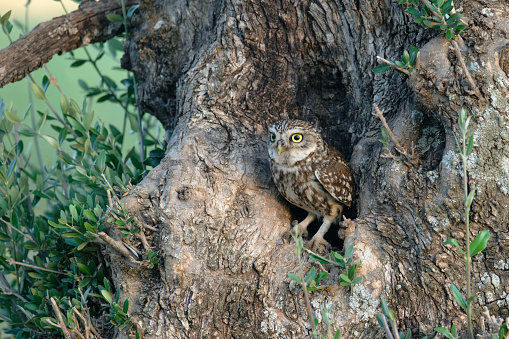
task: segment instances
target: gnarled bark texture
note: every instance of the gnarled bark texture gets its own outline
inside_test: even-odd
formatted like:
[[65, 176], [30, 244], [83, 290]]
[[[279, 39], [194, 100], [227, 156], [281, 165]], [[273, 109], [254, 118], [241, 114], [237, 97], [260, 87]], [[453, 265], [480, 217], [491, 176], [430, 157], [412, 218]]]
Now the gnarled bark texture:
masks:
[[[396, 1], [315, 1], [143, 0], [126, 48], [124, 65], [134, 71], [139, 81], [139, 105], [161, 119], [172, 132], [166, 157], [126, 199], [127, 207], [143, 221], [159, 228], [152, 245], [164, 255], [157, 270], [134, 268], [112, 254], [112, 268], [123, 298], [129, 298], [133, 318], [145, 338], [304, 338], [310, 331], [301, 289], [286, 276], [297, 269], [293, 243], [283, 243], [280, 238], [290, 225], [292, 213], [273, 185], [266, 157], [266, 126], [281, 118], [296, 117], [317, 123], [331, 143], [343, 153], [350, 162], [357, 184], [356, 206], [347, 213], [355, 222], [335, 244], [355, 245], [355, 258], [363, 261], [358, 273], [365, 279], [350, 292], [337, 284], [337, 272], [332, 270], [328, 289], [310, 294], [315, 310], [332, 303], [332, 328], [342, 328], [342, 338], [379, 338], [383, 335], [374, 318], [382, 295], [398, 315], [401, 329], [412, 329], [415, 338], [433, 333], [433, 327], [454, 323], [465, 329], [465, 316], [454, 302], [448, 285], [464, 286], [464, 262], [456, 250], [441, 244], [450, 237], [464, 240], [462, 177], [453, 134], [462, 105], [474, 115], [474, 148], [468, 167], [470, 185], [479, 188], [472, 210], [472, 236], [487, 228], [492, 233], [487, 250], [474, 258], [472, 287], [481, 305], [486, 305], [497, 314], [507, 316], [509, 284], [508, 225], [509, 184], [508, 75], [509, 9], [506, 0], [455, 2], [469, 24], [464, 35], [464, 59], [484, 97], [480, 100], [468, 92], [469, 87], [448, 41], [417, 25]], [[407, 148], [413, 141], [421, 155], [421, 164], [413, 169], [398, 161], [381, 158], [380, 123], [371, 115], [373, 102], [383, 109], [395, 134]], [[411, 43], [421, 48], [420, 67], [409, 78], [393, 71], [375, 76], [376, 55], [396, 60]], [[476, 304], [474, 311], [475, 328], [480, 328], [480, 306]]]

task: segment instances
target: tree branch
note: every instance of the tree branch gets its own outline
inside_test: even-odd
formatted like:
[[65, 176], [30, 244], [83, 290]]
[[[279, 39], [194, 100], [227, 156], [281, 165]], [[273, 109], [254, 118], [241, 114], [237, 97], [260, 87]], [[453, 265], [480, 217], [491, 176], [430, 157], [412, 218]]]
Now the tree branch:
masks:
[[[124, 28], [122, 23], [111, 23], [105, 15], [115, 11], [121, 11], [122, 7], [120, 0], [103, 0], [99, 2], [93, 1], [83, 2], [79, 9], [70, 13], [39, 24], [30, 32], [0, 51], [0, 88], [9, 83], [21, 80], [31, 72], [41, 67], [46, 63], [56, 54], [60, 55], [95, 42], [105, 41], [122, 32]], [[125, 0], [127, 7], [137, 4], [140, 0]]]

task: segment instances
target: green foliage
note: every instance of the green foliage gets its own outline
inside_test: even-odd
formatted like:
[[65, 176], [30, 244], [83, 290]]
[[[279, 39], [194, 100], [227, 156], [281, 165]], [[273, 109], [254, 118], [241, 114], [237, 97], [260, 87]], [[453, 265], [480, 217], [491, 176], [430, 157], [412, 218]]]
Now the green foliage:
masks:
[[459, 337], [456, 330], [456, 326], [453, 324], [450, 331], [447, 328], [443, 327], [438, 327], [434, 329], [435, 331], [443, 334], [446, 338], [451, 339], [458, 339]]
[[[332, 265], [340, 267], [343, 271], [340, 275], [340, 285], [347, 287], [351, 286], [362, 281], [362, 277], [355, 278], [355, 270], [362, 263], [354, 263], [351, 257], [354, 247], [350, 246], [343, 255], [332, 250], [328, 258], [323, 257], [311, 251], [303, 246], [303, 237], [298, 235], [299, 230], [297, 224], [292, 234], [295, 244], [295, 251], [299, 265], [299, 270], [298, 274], [288, 273], [288, 277], [302, 286], [304, 293], [307, 306], [310, 313], [310, 322], [313, 329], [312, 336], [316, 338], [332, 338], [332, 332], [330, 320], [331, 306], [325, 306], [322, 310], [322, 318], [325, 324], [327, 333], [326, 336], [319, 333], [317, 329], [319, 321], [316, 315], [311, 308], [308, 292], [317, 291], [325, 288], [324, 286], [320, 286], [320, 282], [328, 276], [328, 272], [323, 271], [319, 272], [315, 267], [311, 267], [308, 273], [304, 276], [301, 253], [304, 251], [309, 254], [309, 259], [323, 265]], [[334, 339], [339, 338], [340, 334], [340, 328], [334, 334]]]
[[414, 71], [418, 59], [418, 55], [419, 51], [417, 47], [411, 45], [408, 50], [409, 51], [405, 50], [402, 55], [400, 60], [396, 60], [388, 63], [384, 63], [376, 66], [372, 71], [375, 73], [385, 73], [388, 69], [392, 67], [398, 71], [402, 72], [402, 70], [406, 70], [410, 75]]
[[[113, 57], [123, 48], [117, 39], [96, 46], [98, 54], [85, 60], [75, 60], [71, 67], [79, 67], [87, 63], [92, 64], [102, 80], [98, 86], [89, 86], [80, 81], [86, 96], [81, 105], [73, 99], [68, 99], [54, 80], [45, 76], [39, 84], [30, 76], [29, 86], [36, 99], [44, 101], [49, 109], [43, 112], [30, 110], [31, 103], [23, 114], [16, 112], [0, 98], [0, 319], [7, 334], [15, 334], [17, 338], [50, 337], [61, 335], [64, 327], [76, 335], [84, 322], [102, 318], [105, 314], [111, 324], [121, 330], [127, 330], [132, 326], [128, 315], [129, 301], [119, 302], [119, 290], [110, 285], [107, 278], [110, 274], [102, 256], [101, 246], [106, 246], [103, 240], [109, 233], [118, 231], [125, 242], [134, 243], [142, 232], [119, 199], [129, 192], [131, 186], [137, 184], [146, 173], [146, 166], [156, 166], [164, 154], [164, 145], [158, 142], [158, 137], [152, 135], [154, 119], [142, 116], [135, 108], [135, 81], [131, 74], [121, 81], [122, 87], [101, 71], [98, 62], [108, 51]], [[109, 100], [120, 105], [124, 114], [124, 127], [103, 124], [88, 106], [89, 99], [95, 97], [101, 102]], [[140, 135], [141, 148], [124, 149], [127, 121], [131, 123], [131, 128]], [[47, 164], [41, 152], [41, 141], [48, 144], [55, 153], [57, 162]], [[141, 254], [147, 267], [152, 268], [159, 262], [158, 252], [150, 251]], [[9, 12], [0, 17], [0, 24], [7, 35], [12, 28]], [[61, 90], [57, 105], [48, 101], [47, 90]], [[151, 148], [150, 159], [143, 156]]]
[[106, 307], [109, 311], [108, 317], [110, 318], [110, 323], [121, 331], [130, 329], [132, 326], [131, 319], [128, 314], [129, 306], [129, 300], [125, 299], [121, 306], [119, 303], [119, 292], [118, 289], [113, 299], [113, 297], [109, 282], [105, 277], [103, 281], [104, 285], [98, 287], [100, 294], [92, 293], [90, 295], [102, 299], [107, 302], [101, 306]]
[[[423, 0], [423, 5], [421, 9], [419, 9], [419, 0], [410, 1], [411, 7], [407, 8], [407, 11], [414, 16], [414, 22], [421, 23], [427, 27], [441, 31], [445, 33], [446, 38], [450, 40], [457, 37], [462, 30], [466, 28], [466, 26], [462, 24], [461, 19], [463, 15], [459, 13], [453, 13], [454, 8], [452, 0], [433, 0], [430, 2], [426, 0]], [[408, 1], [399, 0], [399, 4], [404, 4]]]

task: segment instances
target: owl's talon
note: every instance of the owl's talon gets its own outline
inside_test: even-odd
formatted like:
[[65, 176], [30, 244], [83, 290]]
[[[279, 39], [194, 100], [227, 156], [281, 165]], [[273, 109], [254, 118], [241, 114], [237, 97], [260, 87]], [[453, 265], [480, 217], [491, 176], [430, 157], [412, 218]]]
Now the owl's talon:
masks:
[[321, 254], [325, 254], [331, 249], [331, 245], [321, 236], [320, 236], [316, 234], [312, 238], [305, 246], [308, 249], [316, 253]]
[[[294, 229], [295, 226], [299, 224], [297, 220], [294, 220], [292, 223], [292, 227], [286, 231], [284, 233], [282, 238], [285, 243], [287, 241], [290, 242], [295, 234]], [[299, 230], [297, 236], [301, 236], [305, 239], [308, 235], [307, 229], [303, 227], [299, 227]]]

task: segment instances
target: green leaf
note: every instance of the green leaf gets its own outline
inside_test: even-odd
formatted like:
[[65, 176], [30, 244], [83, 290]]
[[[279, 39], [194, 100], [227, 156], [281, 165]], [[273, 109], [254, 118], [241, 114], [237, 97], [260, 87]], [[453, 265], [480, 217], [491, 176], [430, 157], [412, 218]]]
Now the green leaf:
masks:
[[84, 264], [80, 263], [77, 263], [78, 269], [85, 274], [90, 275], [90, 271], [88, 266]]
[[383, 314], [388, 318], [390, 318], [390, 314], [388, 306], [386, 302], [385, 298], [381, 298], [381, 309]]
[[447, 245], [451, 244], [456, 246], [463, 255], [465, 255], [465, 253], [462, 249], [458, 243], [456, 239], [453, 238], [449, 239], [442, 244]]
[[416, 47], [412, 45], [410, 46], [409, 47], [410, 60], [409, 63], [410, 65], [414, 66], [417, 59], [417, 56], [419, 52], [419, 49]]
[[485, 231], [480, 232], [477, 236], [471, 243], [469, 247], [469, 253], [470, 257], [472, 257], [486, 248], [490, 235], [488, 230], [483, 230]]
[[11, 240], [10, 236], [7, 235], [7, 234], [0, 232], [0, 241], [9, 241]]
[[500, 327], [498, 334], [499, 334], [499, 339], [505, 339], [509, 333], [508, 325], [509, 324], [505, 323]]
[[363, 277], [358, 277], [354, 279], [354, 281], [353, 279], [351, 283], [354, 284], [361, 282], [363, 279]]
[[339, 339], [340, 337], [341, 331], [342, 330], [338, 329], [335, 334], [334, 337], [334, 339]]
[[453, 32], [452, 34], [451, 30], [447, 30], [446, 33], [446, 39], [451, 40], [453, 37]]
[[20, 128], [17, 132], [25, 136], [30, 137], [36, 136], [38, 133], [29, 128]]
[[471, 152], [473, 148], [473, 133], [469, 138], [466, 152], [466, 156], [468, 156]]
[[316, 268], [314, 267], [313, 266], [305, 278], [305, 282], [308, 283], [314, 278], [317, 272]]
[[4, 26], [2, 27], [7, 27], [8, 21], [11, 15], [12, 10], [10, 10], [0, 18], [0, 25]]
[[409, 328], [404, 339], [411, 339], [411, 331]]
[[443, 327], [438, 327], [433, 329], [436, 330], [434, 331], [444, 334], [445, 337], [451, 339], [456, 339], [452, 335], [447, 328]]
[[87, 277], [85, 278], [81, 281], [80, 282], [78, 285], [80, 288], [83, 288], [87, 286], [92, 280], [92, 278], [91, 277]]
[[440, 25], [440, 24], [431, 20], [424, 20], [423, 23], [426, 27], [431, 28], [433, 28]]
[[405, 50], [402, 55], [402, 61], [407, 64], [408, 64], [410, 60], [410, 56], [408, 52], [408, 51]]
[[57, 140], [51, 136], [46, 135], [42, 135], [42, 139], [43, 137], [50, 145], [51, 146], [56, 149], [60, 149], [60, 146]]
[[449, 13], [453, 8], [452, 4], [452, 0], [447, 0], [442, 7], [442, 14], [445, 15]]
[[389, 65], [385, 64], [381, 64], [374, 67], [372, 71], [375, 73], [385, 73], [390, 67]]
[[69, 110], [69, 103], [65, 95], [61, 95], [60, 100], [60, 104], [61, 110], [63, 114], [67, 114]]
[[77, 60], [73, 62], [73, 63], [69, 66], [73, 68], [78, 67], [86, 63], [89, 60]]
[[346, 282], [351, 283], [351, 281], [348, 276], [344, 274], [340, 274], [340, 279], [341, 279]]
[[7, 119], [12, 123], [20, 123], [22, 120], [16, 115], [7, 110], [4, 110], [4, 113]]
[[[7, 169], [6, 176], [7, 180], [11, 177], [12, 173], [13, 173], [16, 166], [18, 157], [16, 156], [11, 162], [8, 167]], [[12, 200], [12, 197], [11, 198]]]
[[106, 290], [101, 290], [101, 294], [106, 301], [111, 304], [113, 299], [112, 298], [111, 294]]
[[471, 208], [470, 207], [473, 201], [475, 195], [476, 189], [476, 187], [474, 187], [469, 193], [466, 200], [465, 204], [467, 208]]
[[460, 20], [463, 16], [463, 14], [459, 13], [455, 13], [451, 15], [446, 21], [448, 23], [454, 22]]
[[111, 22], [122, 22], [124, 21], [122, 16], [118, 14], [114, 13], [110, 13], [106, 15], [107, 19]]
[[41, 87], [36, 84], [37, 83], [31, 82], [29, 84], [35, 96], [39, 99], [44, 100], [46, 99], [45, 94]]
[[319, 285], [322, 280], [327, 277], [328, 273], [329, 272], [322, 272], [318, 273], [318, 274], [316, 278], [316, 284]]
[[383, 315], [382, 315], [378, 313], [376, 314], [376, 318], [378, 322], [381, 327], [385, 327], [384, 326], [382, 318]]
[[451, 283], [451, 288], [453, 296], [456, 301], [460, 307], [462, 307], [466, 312], [467, 308], [467, 304], [466, 301], [459, 290], [457, 288], [454, 284]]
[[421, 15], [420, 11], [414, 8], [411, 8], [411, 7], [407, 9], [407, 12], [415, 16], [416, 17], [420, 17]]
[[395, 320], [397, 318], [395, 312], [391, 309], [389, 309], [389, 319], [391, 320]]
[[293, 280], [300, 284], [302, 283], [300, 278], [294, 274], [292, 273], [288, 273], [288, 277]]

